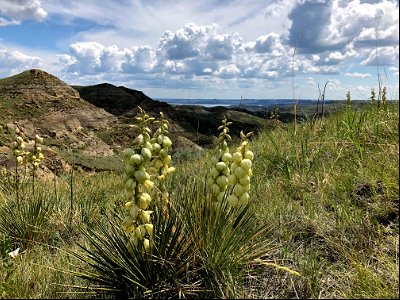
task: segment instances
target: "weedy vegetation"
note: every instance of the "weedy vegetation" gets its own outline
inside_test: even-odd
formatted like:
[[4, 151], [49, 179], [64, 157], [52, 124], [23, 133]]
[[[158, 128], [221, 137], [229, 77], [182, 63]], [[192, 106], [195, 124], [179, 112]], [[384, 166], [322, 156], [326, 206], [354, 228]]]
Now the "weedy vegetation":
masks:
[[[0, 298], [321, 298], [399, 298], [399, 103], [386, 100], [386, 90], [378, 102], [372, 89], [369, 104], [353, 107], [349, 91], [345, 107], [326, 117], [320, 115], [295, 124], [280, 123], [276, 112], [274, 129], [264, 130], [255, 135], [241, 132], [240, 140], [233, 140], [229, 134], [230, 121], [225, 118], [220, 127], [217, 148], [193, 154], [185, 152], [175, 162], [169, 151], [173, 146], [168, 134], [168, 122], [162, 114], [156, 119], [150, 117], [142, 109], [131, 126], [137, 137], [124, 152], [120, 170], [58, 177], [56, 182], [39, 180], [35, 175], [43, 159], [40, 146], [42, 137], [26, 137], [20, 129], [12, 134], [0, 128], [0, 143], [10, 143], [15, 159], [15, 170], [0, 170]], [[153, 133], [149, 128], [151, 123], [157, 128]]]

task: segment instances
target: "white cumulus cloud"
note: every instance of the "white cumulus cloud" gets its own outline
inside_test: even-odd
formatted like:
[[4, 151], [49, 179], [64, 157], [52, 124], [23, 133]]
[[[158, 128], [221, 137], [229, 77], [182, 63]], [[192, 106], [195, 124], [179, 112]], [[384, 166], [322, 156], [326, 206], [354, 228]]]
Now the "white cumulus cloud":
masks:
[[352, 73], [346, 73], [343, 75], [347, 77], [360, 78], [370, 78], [373, 76], [369, 73], [362, 73], [354, 72]]
[[30, 20], [41, 21], [45, 19], [48, 13], [43, 9], [42, 4], [40, 0], [0, 0], [0, 26], [20, 24], [23, 20]]

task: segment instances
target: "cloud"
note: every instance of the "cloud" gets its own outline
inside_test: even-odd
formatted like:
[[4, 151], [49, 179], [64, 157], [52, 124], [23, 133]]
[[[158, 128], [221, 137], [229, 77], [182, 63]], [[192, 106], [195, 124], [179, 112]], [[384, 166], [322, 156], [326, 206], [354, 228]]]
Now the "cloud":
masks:
[[369, 73], [361, 73], [355, 72], [353, 73], [346, 73], [343, 75], [347, 77], [360, 78], [370, 78], [373, 76]]
[[242, 38], [236, 33], [234, 34], [230, 34], [216, 35], [208, 39], [207, 45], [205, 51], [209, 55], [211, 59], [222, 60], [230, 60], [234, 51], [241, 45]]
[[30, 56], [19, 51], [11, 51], [4, 49], [0, 49], [0, 75], [7, 76], [20, 72], [26, 69], [33, 68], [38, 68], [42, 66], [42, 59], [34, 56]]
[[125, 49], [125, 56], [123, 61], [122, 66], [123, 71], [130, 73], [135, 73], [133, 72], [142, 73], [146, 73], [151, 72], [157, 63], [156, 59], [156, 55], [154, 51], [150, 46], [146, 45], [146, 46], [137, 47], [133, 47], [131, 50]]
[[317, 53], [325, 50], [334, 49], [334, 47], [322, 44], [323, 32], [327, 22], [331, 17], [332, 10], [331, 9], [331, 5], [329, 1], [311, 1], [307, 0], [297, 4], [289, 14], [289, 18], [292, 22], [291, 27], [289, 31], [288, 44], [292, 47], [298, 48], [303, 53]]
[[41, 0], [0, 0], [0, 26], [11, 25], [19, 25], [22, 21], [29, 20], [42, 21], [47, 17], [47, 13], [42, 7]]
[[241, 71], [240, 70], [237, 66], [233, 64], [231, 64], [224, 66], [220, 67], [220, 69], [215, 72], [215, 75], [219, 77], [227, 79], [227, 78], [231, 78], [235, 77], [239, 75]]
[[341, 51], [351, 43], [358, 47], [370, 47], [374, 46], [376, 42], [382, 46], [393, 46], [398, 44], [398, 25], [399, 20], [398, 13], [398, 5], [397, 1], [386, 0], [370, 3], [358, 0], [345, 1], [341, 0], [322, 0], [318, 1], [312, 0], [299, 1], [290, 13], [289, 17], [292, 22], [289, 32], [288, 44], [292, 47], [297, 47], [301, 53], [317, 53], [336, 50]]
[[[381, 66], [385, 66], [398, 65], [399, 59], [399, 47], [398, 45], [395, 47], [383, 47], [371, 50], [369, 52], [368, 58], [367, 58], [361, 62], [361, 65], [370, 66], [374, 66], [378, 65]], [[378, 57], [378, 62], [377, 60]]]
[[74, 73], [78, 75], [83, 75], [94, 74], [104, 72], [119, 72], [125, 55], [125, 51], [120, 49], [116, 46], [105, 46], [96, 42], [78, 42], [70, 45], [70, 54], [62, 54], [57, 56], [60, 63], [64, 64], [66, 71]]
[[206, 26], [198, 26], [193, 23], [187, 23], [184, 28], [178, 29], [174, 34], [170, 31], [166, 31], [162, 36], [159, 43], [159, 51], [169, 59], [175, 60], [179, 60], [187, 58], [194, 57], [198, 56], [200, 52], [200, 47], [204, 47], [206, 43], [206, 39], [208, 34], [216, 29], [216, 25]]
[[254, 44], [254, 42], [252, 42], [248, 43], [245, 48], [248, 51], [254, 51], [257, 53], [270, 53], [274, 55], [275, 56], [281, 56], [284, 49], [281, 43], [280, 36], [277, 34], [272, 32], [272, 33], [258, 37]]

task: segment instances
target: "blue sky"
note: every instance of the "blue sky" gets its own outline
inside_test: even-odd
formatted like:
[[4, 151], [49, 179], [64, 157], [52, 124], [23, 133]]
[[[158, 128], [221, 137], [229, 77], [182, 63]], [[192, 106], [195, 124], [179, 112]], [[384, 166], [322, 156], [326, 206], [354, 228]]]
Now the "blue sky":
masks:
[[0, 78], [16, 74], [30, 68], [39, 68], [57, 76], [69, 84], [86, 85], [107, 82], [140, 90], [154, 98], [272, 98], [293, 98], [312, 99], [318, 97], [318, 83], [321, 87], [328, 81], [326, 97], [330, 99], [344, 99], [347, 91], [351, 91], [353, 99], [365, 99], [369, 97], [371, 88], [377, 88], [379, 75], [383, 84], [388, 88], [390, 99], [398, 99], [399, 89], [399, 9], [397, 0], [221, 0], [177, 1], [151, 0], [0, 0]]

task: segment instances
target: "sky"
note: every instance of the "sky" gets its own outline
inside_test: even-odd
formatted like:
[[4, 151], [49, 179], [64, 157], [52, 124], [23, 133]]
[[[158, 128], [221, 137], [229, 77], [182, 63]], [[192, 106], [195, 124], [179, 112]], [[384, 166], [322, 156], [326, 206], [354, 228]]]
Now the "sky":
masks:
[[92, 85], [106, 82], [139, 90], [153, 98], [270, 99], [316, 99], [327, 81], [325, 99], [345, 99], [346, 92], [350, 91], [353, 99], [368, 99], [372, 88], [377, 89], [379, 80], [387, 87], [389, 99], [399, 99], [399, 0], [169, 0], [0, 0], [0, 78], [7, 77], [31, 68], [39, 68], [56, 76], [71, 85]]

